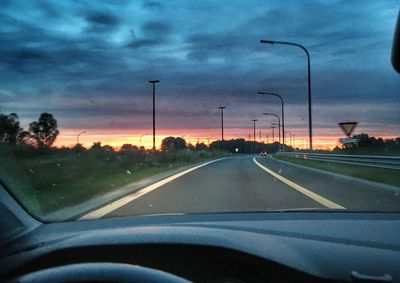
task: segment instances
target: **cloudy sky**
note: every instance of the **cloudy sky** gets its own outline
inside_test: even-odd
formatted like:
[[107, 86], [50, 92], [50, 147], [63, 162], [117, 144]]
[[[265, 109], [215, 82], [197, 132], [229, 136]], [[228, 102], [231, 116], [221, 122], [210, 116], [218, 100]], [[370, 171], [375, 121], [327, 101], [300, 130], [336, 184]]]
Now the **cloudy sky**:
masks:
[[[151, 79], [158, 79], [162, 82], [157, 86], [157, 129], [158, 140], [167, 135], [183, 136], [193, 140], [220, 137], [220, 119], [218, 106], [227, 106], [225, 113], [226, 138], [247, 137], [252, 131], [252, 119], [258, 119], [257, 126], [265, 139], [267, 133], [271, 136], [270, 124], [274, 120], [259, 114], [263, 112], [280, 113], [279, 101], [272, 97], [257, 95], [257, 91], [277, 92], [285, 98], [286, 128], [298, 137], [298, 145], [307, 138], [307, 88], [306, 57], [301, 49], [289, 46], [260, 44], [259, 39], [273, 39], [300, 43], [308, 48], [312, 59], [313, 120], [316, 145], [336, 144], [337, 138], [343, 136], [336, 123], [346, 121], [359, 121], [356, 131], [378, 136], [400, 136], [400, 76], [395, 73], [389, 63], [393, 32], [399, 6], [397, 1], [183, 1], [29, 1], [1, 0], [0, 5], [0, 111], [4, 113], [17, 112], [25, 128], [43, 112], [50, 112], [57, 118], [61, 132], [57, 145], [74, 143], [76, 133], [85, 129], [88, 133], [81, 136], [81, 141], [88, 145], [97, 140], [116, 145], [128, 142], [137, 143], [140, 135], [151, 133], [152, 121]], [[151, 142], [150, 136], [144, 136], [143, 143]]]

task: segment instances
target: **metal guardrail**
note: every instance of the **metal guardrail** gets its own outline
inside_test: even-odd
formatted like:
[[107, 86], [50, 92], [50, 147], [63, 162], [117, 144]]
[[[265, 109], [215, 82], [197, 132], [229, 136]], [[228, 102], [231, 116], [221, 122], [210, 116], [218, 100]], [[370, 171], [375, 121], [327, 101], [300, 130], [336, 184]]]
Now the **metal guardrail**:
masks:
[[285, 156], [310, 160], [329, 162], [336, 163], [347, 164], [352, 165], [365, 166], [377, 168], [391, 169], [400, 170], [400, 156], [384, 156], [362, 155], [333, 154], [310, 153], [296, 152], [281, 152], [278, 154]]

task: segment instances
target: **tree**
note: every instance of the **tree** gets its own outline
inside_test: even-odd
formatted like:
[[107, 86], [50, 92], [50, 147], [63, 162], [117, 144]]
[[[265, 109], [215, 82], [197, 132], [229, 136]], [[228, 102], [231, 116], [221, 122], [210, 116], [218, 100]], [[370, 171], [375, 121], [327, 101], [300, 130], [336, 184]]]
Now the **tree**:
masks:
[[367, 147], [371, 145], [372, 139], [369, 135], [365, 133], [362, 133], [358, 135], [354, 135], [353, 138], [358, 140], [358, 141], [357, 145], [361, 147]]
[[94, 142], [90, 149], [91, 150], [101, 150], [102, 147], [101, 142]]
[[162, 140], [161, 147], [162, 151], [177, 151], [188, 148], [187, 147], [186, 144], [186, 142], [183, 138], [179, 137], [176, 138], [171, 136], [169, 137], [167, 137]]
[[0, 143], [15, 144], [17, 143], [17, 139], [18, 135], [22, 130], [19, 124], [18, 117], [17, 113], [12, 113], [8, 115], [2, 114], [0, 114]]
[[197, 151], [206, 150], [208, 150], [208, 146], [206, 144], [202, 143], [197, 143], [195, 148], [196, 148]]
[[57, 126], [57, 121], [52, 114], [46, 113], [42, 113], [39, 118], [38, 122], [33, 122], [29, 124], [29, 130], [31, 133], [32, 137], [35, 141], [38, 148], [49, 148], [53, 144], [57, 137], [59, 133]]
[[101, 142], [94, 142], [90, 149], [90, 150], [95, 151], [109, 152], [113, 152], [114, 150], [114, 148], [112, 146], [108, 145], [101, 145]]
[[35, 141], [32, 137], [31, 133], [29, 131], [23, 130], [19, 132], [17, 137], [16, 144], [18, 145], [35, 146]]
[[129, 144], [123, 144], [120, 149], [121, 152], [137, 151], [140, 149], [135, 145]]
[[78, 153], [82, 153], [86, 151], [86, 150], [85, 146], [84, 148], [82, 144], [78, 143], [77, 144], [76, 143], [72, 149], [73, 151]]

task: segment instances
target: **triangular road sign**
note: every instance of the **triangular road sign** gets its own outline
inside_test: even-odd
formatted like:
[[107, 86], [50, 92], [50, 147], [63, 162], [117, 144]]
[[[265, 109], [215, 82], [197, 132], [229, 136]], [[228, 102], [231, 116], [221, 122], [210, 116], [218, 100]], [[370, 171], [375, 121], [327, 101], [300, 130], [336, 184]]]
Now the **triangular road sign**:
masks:
[[342, 130], [346, 136], [350, 138], [351, 135], [358, 123], [359, 122], [341, 122], [343, 123], [339, 123], [339, 125]]

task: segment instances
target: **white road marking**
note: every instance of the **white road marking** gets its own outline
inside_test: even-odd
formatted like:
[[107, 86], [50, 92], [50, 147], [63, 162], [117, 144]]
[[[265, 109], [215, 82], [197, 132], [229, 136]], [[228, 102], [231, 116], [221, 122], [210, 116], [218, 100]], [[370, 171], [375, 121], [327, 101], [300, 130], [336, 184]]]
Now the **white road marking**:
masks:
[[326, 207], [334, 209], [344, 209], [346, 208], [342, 206], [323, 197], [297, 184], [276, 173], [263, 165], [256, 160], [256, 158], [253, 158], [253, 160], [257, 166], [258, 166], [265, 171], [270, 174], [274, 177], [287, 185], [303, 194]]
[[93, 211], [80, 217], [78, 220], [83, 220], [98, 219], [127, 204], [132, 201], [137, 199], [146, 194], [180, 177], [202, 167], [210, 164], [228, 158], [226, 157], [207, 162], [183, 171], [150, 185], [135, 192], [119, 199], [111, 203]]

